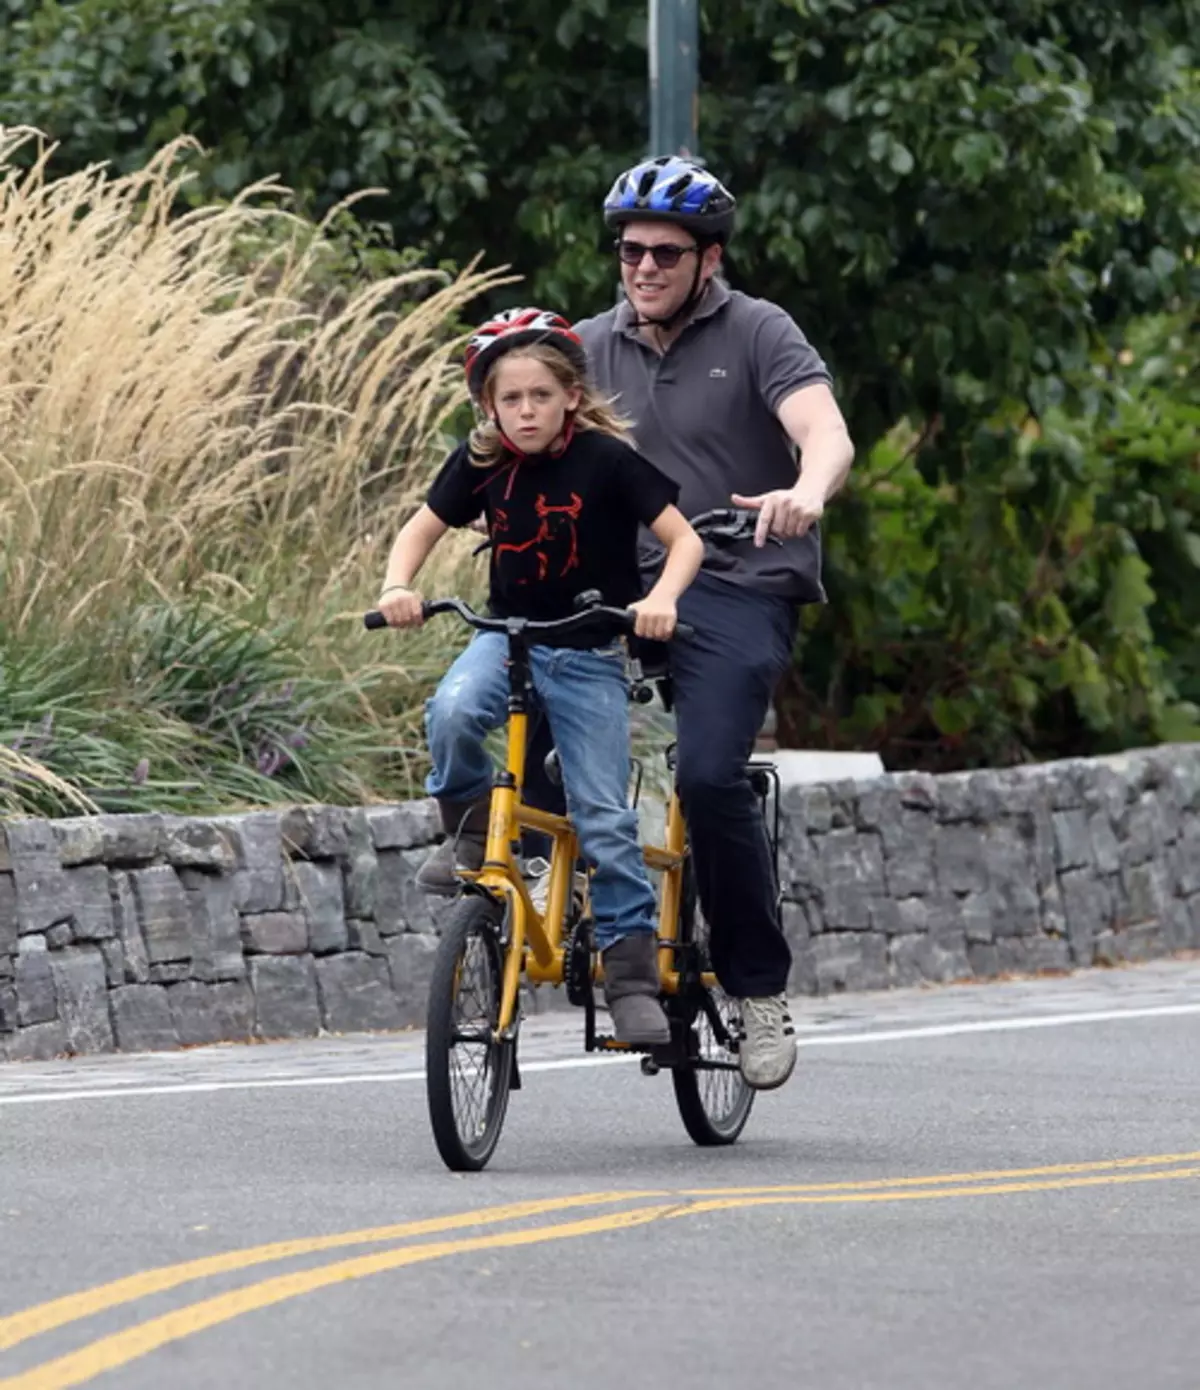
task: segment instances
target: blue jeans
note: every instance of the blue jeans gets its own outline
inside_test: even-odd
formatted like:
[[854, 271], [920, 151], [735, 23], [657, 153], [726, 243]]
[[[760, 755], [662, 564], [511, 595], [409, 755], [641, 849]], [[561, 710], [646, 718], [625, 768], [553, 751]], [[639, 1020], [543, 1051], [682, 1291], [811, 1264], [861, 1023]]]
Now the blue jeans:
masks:
[[[687, 822], [701, 908], [710, 927], [713, 967], [724, 989], [740, 998], [781, 994], [787, 987], [792, 956], [780, 920], [767, 836], [759, 808], [744, 770], [776, 685], [789, 664], [797, 620], [796, 608], [789, 600], [748, 590], [702, 572], [679, 600], [679, 617], [696, 628], [695, 638], [670, 645], [669, 660], [674, 687], [678, 734], [676, 778]], [[534, 733], [527, 762], [526, 791], [530, 804], [551, 811], [558, 809], [558, 792], [539, 773], [543, 753]]]
[[[632, 931], [656, 931], [656, 904], [639, 845], [637, 818], [627, 799], [630, 774], [627, 681], [623, 647], [617, 645], [595, 650], [534, 646], [529, 655], [535, 694], [548, 719], [561, 764], [567, 807], [578, 835], [582, 854], [592, 868], [591, 894], [596, 948], [603, 950]], [[458, 656], [426, 706], [426, 730], [433, 766], [425, 787], [432, 797], [464, 803], [486, 796], [492, 782], [492, 764], [483, 743], [488, 733], [506, 723], [508, 695], [507, 638], [501, 633], [481, 633]]]

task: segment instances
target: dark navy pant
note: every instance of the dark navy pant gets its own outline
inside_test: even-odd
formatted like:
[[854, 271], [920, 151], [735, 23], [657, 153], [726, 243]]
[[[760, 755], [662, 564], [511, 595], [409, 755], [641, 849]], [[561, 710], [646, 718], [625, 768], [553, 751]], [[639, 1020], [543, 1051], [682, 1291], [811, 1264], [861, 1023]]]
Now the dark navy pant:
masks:
[[[796, 625], [796, 608], [789, 602], [701, 574], [679, 601], [679, 618], [697, 629], [693, 639], [671, 643], [669, 657], [674, 690], [678, 744], [677, 782], [687, 822], [702, 911], [710, 924], [713, 967], [725, 991], [737, 997], [760, 997], [785, 991], [792, 957], [779, 920], [766, 827], [744, 770], [775, 688], [790, 660]], [[550, 745], [548, 727], [532, 729], [524, 794], [531, 803], [547, 810], [563, 811], [562, 793], [545, 779], [541, 765]]]

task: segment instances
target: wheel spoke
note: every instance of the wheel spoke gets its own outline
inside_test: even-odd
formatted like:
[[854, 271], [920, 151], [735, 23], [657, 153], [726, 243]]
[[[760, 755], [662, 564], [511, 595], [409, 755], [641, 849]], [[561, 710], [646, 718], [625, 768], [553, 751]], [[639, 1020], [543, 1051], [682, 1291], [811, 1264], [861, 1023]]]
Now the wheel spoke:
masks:
[[[733, 1054], [720, 1042], [708, 1014], [702, 1010], [698, 1015], [696, 1024], [702, 1060], [713, 1065], [698, 1068], [697, 1079], [705, 1109], [716, 1124], [727, 1122], [741, 1104], [744, 1085]], [[721, 990], [713, 990], [712, 997], [724, 1028], [730, 1037], [737, 1037], [740, 1025], [736, 1005]]]
[[502, 954], [498, 942], [495, 909], [489, 904], [468, 900], [459, 904], [445, 926], [430, 992], [430, 1017], [427, 1032], [427, 1088], [435, 1137], [446, 1164], [457, 1170], [482, 1168], [496, 1144], [507, 1105], [510, 1072], [516, 1037], [497, 1038], [502, 987]]
[[453, 1014], [458, 1024], [454, 1036], [454, 1054], [452, 1060], [452, 1086], [456, 1101], [455, 1110], [461, 1110], [463, 1135], [468, 1141], [480, 1139], [486, 1129], [490, 1097], [494, 1081], [491, 1050], [494, 1045], [491, 1023], [498, 1018], [498, 1003], [487, 944], [479, 934], [470, 934], [464, 943], [458, 974], [458, 992]]
[[[686, 1129], [696, 1142], [704, 1145], [732, 1143], [742, 1131], [755, 1096], [745, 1082], [737, 1062], [736, 1041], [742, 1032], [738, 1004], [715, 985], [699, 998], [692, 997], [689, 1025], [695, 1036], [697, 1059], [689, 1068], [673, 1073], [675, 1093]], [[683, 924], [683, 938], [700, 949], [699, 968], [709, 970], [708, 927], [698, 909], [688, 913]]]

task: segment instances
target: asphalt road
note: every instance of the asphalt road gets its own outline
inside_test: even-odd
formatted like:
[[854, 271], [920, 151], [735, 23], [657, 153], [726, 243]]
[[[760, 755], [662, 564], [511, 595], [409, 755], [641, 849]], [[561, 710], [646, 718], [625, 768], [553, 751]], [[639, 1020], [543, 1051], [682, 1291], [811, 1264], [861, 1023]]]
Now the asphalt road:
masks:
[[427, 1131], [418, 1034], [0, 1066], [0, 1390], [38, 1390], [92, 1383], [117, 1390], [488, 1386], [490, 1390], [637, 1390], [668, 1385], [875, 1390], [1200, 1386], [1200, 963], [1192, 960], [1038, 981], [798, 1002], [802, 1055], [792, 1084], [759, 1100], [743, 1138], [733, 1149], [699, 1151], [684, 1136], [666, 1076], [647, 1080], [627, 1061], [583, 1059], [574, 1017], [532, 1019], [521, 1041], [525, 1078], [490, 1169], [467, 1178], [444, 1171]]

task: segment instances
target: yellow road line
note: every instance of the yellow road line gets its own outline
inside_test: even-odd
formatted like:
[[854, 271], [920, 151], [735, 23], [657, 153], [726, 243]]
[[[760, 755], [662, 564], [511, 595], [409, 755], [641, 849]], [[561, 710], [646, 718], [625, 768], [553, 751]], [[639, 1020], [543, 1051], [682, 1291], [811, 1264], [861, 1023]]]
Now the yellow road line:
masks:
[[76, 1351], [47, 1362], [0, 1382], [0, 1390], [65, 1390], [131, 1362], [163, 1346], [245, 1314], [330, 1286], [453, 1255], [520, 1247], [633, 1228], [656, 1221], [712, 1211], [779, 1205], [840, 1205], [990, 1196], [1200, 1178], [1200, 1166], [1162, 1170], [1077, 1174], [1041, 1181], [896, 1189], [887, 1191], [776, 1193], [654, 1205], [563, 1223], [393, 1249], [279, 1276], [209, 1298], [100, 1339]]
[[[778, 1205], [841, 1205], [865, 1203], [896, 1202], [1056, 1191], [1069, 1189], [1141, 1183], [1200, 1177], [1200, 1166], [1155, 1172], [1131, 1172], [1089, 1176], [1064, 1177], [1056, 1180], [952, 1186], [944, 1188], [792, 1195], [781, 1192], [756, 1196], [737, 1196], [724, 1199], [714, 1197], [694, 1203], [671, 1214], [676, 1216], [723, 1210]], [[0, 1381], [0, 1390], [5, 1390], [5, 1383]]]
[[767, 1186], [683, 1189], [679, 1195], [687, 1197], [759, 1195], [818, 1192], [861, 1191], [959, 1183], [979, 1183], [1035, 1177], [1089, 1173], [1151, 1166], [1160, 1167], [1200, 1161], [1200, 1151], [1186, 1153], [1140, 1156], [1110, 1160], [1004, 1170], [991, 1170], [924, 1176], [833, 1183]]
[[[527, 1201], [394, 1225], [274, 1243], [214, 1255], [138, 1273], [0, 1318], [0, 1352], [60, 1326], [199, 1279], [357, 1244], [375, 1244], [412, 1237], [524, 1219], [590, 1205], [603, 1205], [670, 1195], [658, 1190], [587, 1194]], [[727, 1197], [796, 1193], [891, 1191], [898, 1188], [1014, 1179], [1174, 1164], [1200, 1160], [1200, 1152], [1134, 1157], [1074, 1164], [835, 1183], [740, 1188], [734, 1187], [688, 1189], [679, 1195], [686, 1197]]]
[[635, 1190], [532, 1200], [387, 1226], [273, 1243], [204, 1257], [135, 1274], [38, 1305], [0, 1319], [0, 1352], [29, 1338], [105, 1310], [209, 1276], [238, 1271], [258, 1265], [357, 1244], [370, 1244], [516, 1220], [585, 1206], [602, 1205], [669, 1195], [660, 1191]]
[[578, 1237], [645, 1224], [673, 1211], [673, 1203], [608, 1214], [557, 1226], [526, 1229], [397, 1249], [341, 1261], [330, 1265], [280, 1276], [205, 1300], [155, 1318], [126, 1331], [104, 1337], [77, 1351], [0, 1382], [0, 1390], [65, 1390], [150, 1353], [164, 1345], [239, 1316], [326, 1287], [450, 1255], [507, 1248]]

